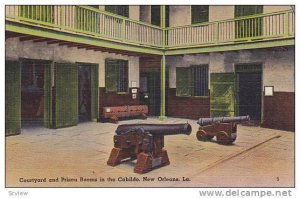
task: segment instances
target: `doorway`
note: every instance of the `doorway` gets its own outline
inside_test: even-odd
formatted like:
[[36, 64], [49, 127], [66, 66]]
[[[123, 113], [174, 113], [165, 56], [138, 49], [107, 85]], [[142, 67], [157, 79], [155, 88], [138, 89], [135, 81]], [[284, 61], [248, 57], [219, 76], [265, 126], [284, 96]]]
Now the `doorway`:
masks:
[[91, 70], [89, 66], [85, 65], [78, 65], [78, 113], [79, 119], [78, 117], [79, 122], [91, 121]]
[[45, 95], [44, 85], [45, 81], [45, 67], [46, 63], [38, 60], [33, 60], [25, 59], [21, 61], [21, 124], [22, 128], [31, 127], [39, 127], [43, 126]]
[[87, 63], [77, 63], [78, 67], [78, 121], [80, 122], [93, 121], [97, 121], [99, 116], [99, 109], [98, 102], [99, 98], [98, 91], [98, 66], [97, 64]]
[[160, 73], [158, 69], [152, 69], [152, 70], [148, 72], [144, 72], [140, 74], [140, 93], [141, 103], [148, 106], [149, 110], [149, 115], [152, 116], [159, 116], [160, 114], [160, 94], [161, 88], [160, 83]]
[[260, 124], [261, 120], [261, 115], [262, 93], [262, 64], [243, 64], [239, 65], [236, 65], [237, 85], [237, 106], [238, 116], [249, 115], [251, 120], [256, 124]]

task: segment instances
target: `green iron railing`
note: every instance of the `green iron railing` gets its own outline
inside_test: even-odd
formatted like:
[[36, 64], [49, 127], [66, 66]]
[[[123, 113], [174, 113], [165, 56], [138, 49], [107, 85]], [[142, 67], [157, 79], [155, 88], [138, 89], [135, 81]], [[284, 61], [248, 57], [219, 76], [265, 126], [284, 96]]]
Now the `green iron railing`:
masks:
[[294, 37], [295, 21], [294, 11], [287, 11], [242, 17], [227, 20], [196, 24], [178, 27], [161, 28], [157, 26], [127, 18], [87, 6], [74, 6], [70, 5], [66, 6], [61, 5], [57, 6], [49, 6], [29, 5], [27, 6], [6, 6], [6, 19], [28, 24], [32, 25], [45, 26], [49, 28], [55, 28], [101, 38], [127, 43], [136, 44], [148, 47], [152, 47], [170, 49], [181, 48], [193, 46], [205, 46], [225, 43], [246, 42], [257, 40], [262, 40]]

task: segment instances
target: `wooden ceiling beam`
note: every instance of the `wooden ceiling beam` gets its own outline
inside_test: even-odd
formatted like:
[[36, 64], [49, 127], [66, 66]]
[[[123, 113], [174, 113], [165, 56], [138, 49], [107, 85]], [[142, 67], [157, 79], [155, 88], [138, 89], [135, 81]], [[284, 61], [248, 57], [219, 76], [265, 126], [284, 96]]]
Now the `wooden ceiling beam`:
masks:
[[52, 39], [44, 38], [40, 38], [38, 39], [34, 39], [33, 42], [45, 42], [52, 41]]
[[26, 41], [31, 40], [38, 39], [41, 37], [31, 36], [23, 36], [18, 39], [21, 41]]
[[63, 42], [60, 40], [50, 40], [52, 41], [48, 41], [47, 44], [55, 44]]

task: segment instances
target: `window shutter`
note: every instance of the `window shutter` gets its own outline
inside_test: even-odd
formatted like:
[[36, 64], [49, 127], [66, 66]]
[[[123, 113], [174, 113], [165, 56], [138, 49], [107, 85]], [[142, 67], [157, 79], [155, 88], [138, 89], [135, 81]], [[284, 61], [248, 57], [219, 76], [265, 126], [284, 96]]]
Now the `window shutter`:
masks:
[[190, 68], [178, 67], [176, 69], [176, 95], [179, 96], [191, 96], [191, 72]]
[[118, 90], [118, 78], [119, 74], [118, 67], [118, 60], [115, 60], [107, 59], [105, 63], [105, 83], [106, 91], [109, 92], [117, 92]]

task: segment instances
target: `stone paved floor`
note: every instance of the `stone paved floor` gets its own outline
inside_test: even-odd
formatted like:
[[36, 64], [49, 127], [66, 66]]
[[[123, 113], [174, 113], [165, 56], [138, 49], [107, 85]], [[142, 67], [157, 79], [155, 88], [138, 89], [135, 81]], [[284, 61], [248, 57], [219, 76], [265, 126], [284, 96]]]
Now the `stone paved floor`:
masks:
[[[142, 175], [133, 173], [134, 162], [127, 162], [115, 167], [106, 166], [106, 162], [113, 146], [112, 138], [117, 125], [109, 123], [95, 123], [91, 122], [79, 124], [78, 126], [54, 130], [37, 127], [22, 129], [22, 135], [6, 137], [6, 187], [13, 187], [86, 187], [294, 187], [294, 133], [257, 127], [238, 125], [238, 137], [234, 145], [228, 146], [220, 145], [213, 142], [198, 142], [195, 136], [198, 126], [193, 120], [170, 118], [163, 122], [154, 117], [146, 120], [131, 120], [118, 122], [119, 124], [132, 123], [180, 123], [188, 121], [192, 126], [193, 130], [191, 136], [179, 135], [165, 137], [165, 147], [168, 152], [171, 164]], [[20, 182], [20, 178], [30, 179], [35, 178], [46, 178], [46, 182]], [[97, 178], [97, 181], [81, 182], [79, 177], [90, 178]], [[160, 178], [179, 178], [181, 181], [158, 181]], [[117, 181], [136, 177], [139, 181]], [[154, 181], [143, 181], [144, 177], [154, 178]], [[108, 182], [107, 177], [114, 178], [115, 182]], [[55, 179], [59, 177], [59, 181], [49, 182], [49, 179]], [[183, 181], [182, 177], [189, 178], [190, 181]], [[256, 147], [253, 146], [265, 141], [266, 142]], [[106, 180], [101, 183], [100, 178]], [[61, 177], [66, 178], [63, 182]], [[279, 135], [279, 138], [274, 138]]]

